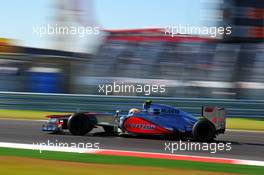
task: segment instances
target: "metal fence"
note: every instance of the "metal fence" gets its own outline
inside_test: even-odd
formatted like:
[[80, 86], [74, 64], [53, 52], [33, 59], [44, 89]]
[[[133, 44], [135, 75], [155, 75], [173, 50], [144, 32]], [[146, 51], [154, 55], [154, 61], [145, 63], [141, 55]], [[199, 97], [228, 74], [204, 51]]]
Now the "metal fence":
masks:
[[147, 97], [116, 96], [83, 95], [79, 94], [50, 94], [32, 93], [10, 92], [0, 92], [0, 109], [11, 109], [34, 110], [52, 111], [65, 112], [88, 111], [97, 112], [114, 112], [116, 110], [128, 111], [130, 108], [135, 107], [141, 108], [143, 102], [147, 99], [152, 99], [156, 103], [160, 103], [165, 104], [172, 105], [191, 113], [195, 115], [200, 115], [201, 111], [201, 106], [208, 105], [213, 106], [217, 106], [225, 108], [227, 112], [227, 117], [246, 117], [248, 118], [253, 117], [264, 118], [264, 100], [239, 100], [221, 99], [199, 98], [183, 98]]

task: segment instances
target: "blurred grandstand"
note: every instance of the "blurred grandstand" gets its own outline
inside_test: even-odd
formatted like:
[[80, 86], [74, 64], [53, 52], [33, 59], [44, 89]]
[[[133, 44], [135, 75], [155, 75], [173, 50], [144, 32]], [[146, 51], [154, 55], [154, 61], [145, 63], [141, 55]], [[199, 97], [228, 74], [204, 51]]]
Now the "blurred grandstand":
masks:
[[[223, 1], [219, 7], [223, 12], [223, 16], [218, 25], [230, 24], [234, 32], [232, 36], [221, 39], [215, 39], [198, 36], [180, 35], [172, 37], [164, 35], [164, 30], [159, 28], [118, 30], [106, 30], [102, 31], [104, 39], [100, 46], [94, 54], [81, 53], [53, 50], [32, 48], [16, 46], [9, 41], [5, 39], [0, 40], [0, 91], [16, 91], [33, 92], [98, 94], [98, 84], [118, 82], [122, 82], [132, 84], [165, 84], [167, 89], [165, 94], [158, 94], [159, 96], [182, 97], [234, 98], [257, 99], [264, 99], [264, 62], [263, 23], [264, 17], [262, 0], [250, 1], [238, 0], [231, 1]], [[143, 95], [141, 94], [112, 94], [115, 95]]]
[[[264, 89], [264, 59], [264, 45], [261, 43], [224, 43], [216, 40], [191, 36], [179, 36], [175, 37], [163, 36], [161, 29], [144, 29], [136, 30], [106, 31], [107, 35], [103, 44], [95, 55], [58, 51], [20, 47], [12, 47], [13, 50], [19, 50], [19, 53], [1, 53], [1, 91], [8, 91], [52, 92], [75, 93], [81, 93], [98, 94], [98, 84], [117, 82], [122, 82], [142, 84], [164, 84], [168, 87], [166, 94], [159, 95], [183, 97], [210, 97], [233, 98], [262, 98], [261, 95]], [[125, 94], [128, 95], [142, 95], [140, 94]]]
[[230, 42], [226, 43], [221, 40], [217, 40], [209, 38], [205, 38], [194, 36], [179, 35], [174, 37], [164, 36], [162, 29], [137, 29], [135, 30], [107, 30], [108, 34], [103, 44], [96, 55], [90, 60], [90, 64], [86, 67], [87, 75], [80, 78], [78, 82], [83, 85], [95, 85], [105, 83], [109, 83], [109, 81], [122, 82], [126, 82], [152, 84], [164, 84], [168, 87], [166, 96], [189, 97], [210, 97], [233, 98], [262, 98], [259, 93], [264, 89], [263, 74], [263, 70], [261, 69], [264, 65], [263, 55], [264, 47], [263, 43], [235, 43]]

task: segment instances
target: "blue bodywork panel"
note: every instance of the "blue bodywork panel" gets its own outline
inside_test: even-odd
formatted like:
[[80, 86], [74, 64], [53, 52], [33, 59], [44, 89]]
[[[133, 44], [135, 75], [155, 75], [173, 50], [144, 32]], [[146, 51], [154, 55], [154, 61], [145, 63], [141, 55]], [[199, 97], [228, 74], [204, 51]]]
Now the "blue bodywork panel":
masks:
[[133, 115], [139, 118], [141, 118], [154, 124], [170, 131], [177, 131], [182, 133], [191, 132], [194, 124], [199, 120], [192, 115], [186, 112], [174, 107], [166, 105], [156, 104], [152, 104], [147, 108], [149, 109], [144, 109], [139, 112], [140, 113], [133, 114], [129, 114], [125, 116], [122, 117], [123, 119], [129, 117]]

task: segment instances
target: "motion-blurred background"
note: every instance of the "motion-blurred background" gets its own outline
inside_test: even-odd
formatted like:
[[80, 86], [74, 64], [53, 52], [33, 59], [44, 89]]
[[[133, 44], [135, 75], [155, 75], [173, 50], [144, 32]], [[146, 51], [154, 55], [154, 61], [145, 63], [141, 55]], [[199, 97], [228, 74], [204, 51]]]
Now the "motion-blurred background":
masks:
[[[56, 1], [44, 0], [30, 2], [12, 0], [1, 3], [0, 52], [0, 91], [55, 93], [98, 94], [98, 84], [117, 82], [126, 82], [138, 84], [165, 84], [167, 88], [165, 94], [155, 94], [155, 96], [182, 97], [198, 97], [242, 99], [264, 99], [264, 0], [221, 0], [205, 1], [187, 0], [183, 1], [161, 0], [153, 2], [149, 0], [122, 1], [94, 0], [60, 0]], [[163, 29], [166, 25], [174, 26], [178, 24], [200, 26], [232, 26], [232, 34], [228, 36], [220, 36], [213, 38], [208, 36], [190, 35], [165, 36]], [[32, 27], [46, 25], [47, 23], [68, 26], [100, 26], [100, 35], [90, 35], [85, 37], [62, 35], [40, 37], [33, 34]], [[115, 95], [143, 95], [131, 93], [127, 94], [112, 94]]]

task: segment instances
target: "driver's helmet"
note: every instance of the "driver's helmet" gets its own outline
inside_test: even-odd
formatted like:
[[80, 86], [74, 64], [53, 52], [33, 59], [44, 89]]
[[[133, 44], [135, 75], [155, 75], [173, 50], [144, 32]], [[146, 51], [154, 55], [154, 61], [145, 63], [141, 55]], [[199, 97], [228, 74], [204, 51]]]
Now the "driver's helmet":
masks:
[[128, 114], [130, 114], [139, 113], [140, 111], [140, 110], [136, 108], [131, 108], [133, 109], [130, 109]]
[[146, 100], [144, 104], [143, 103], [143, 108], [144, 110], [148, 110], [150, 108], [152, 101], [150, 100]]

